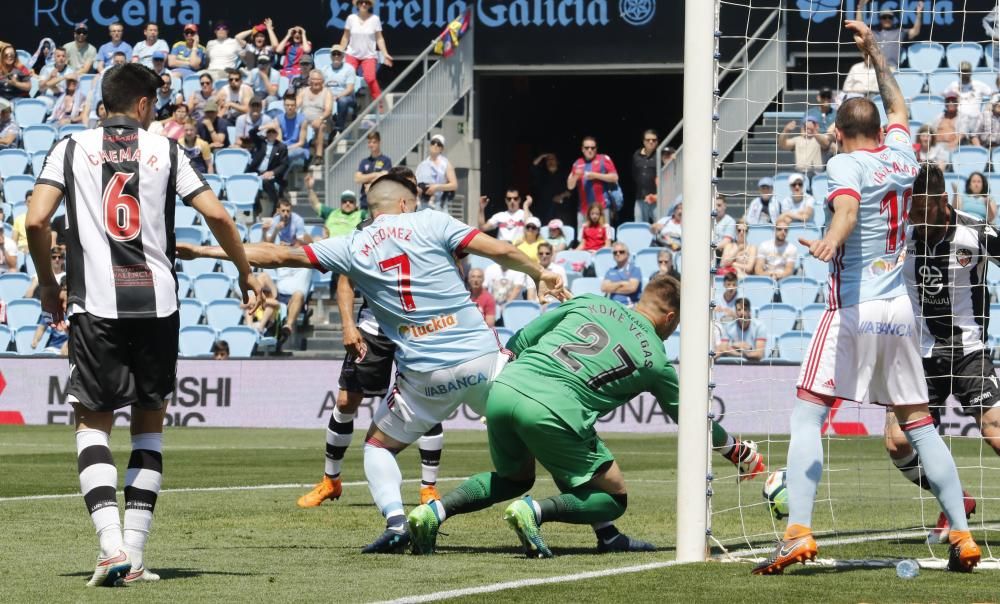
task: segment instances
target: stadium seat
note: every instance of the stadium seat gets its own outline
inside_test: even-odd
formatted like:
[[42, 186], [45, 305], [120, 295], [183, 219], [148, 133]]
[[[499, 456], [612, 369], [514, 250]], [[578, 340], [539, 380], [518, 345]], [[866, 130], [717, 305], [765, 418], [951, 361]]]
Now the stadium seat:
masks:
[[210, 187], [217, 197], [221, 197], [224, 187], [224, 180], [217, 174], [202, 174], [203, 178]]
[[799, 363], [803, 361], [811, 341], [812, 335], [811, 333], [796, 331], [784, 333], [777, 337], [778, 358], [782, 360]]
[[272, 101], [267, 105], [265, 113], [273, 119], [277, 119], [284, 114], [283, 100], [279, 100]]
[[675, 332], [668, 337], [664, 342], [664, 348], [668, 362], [675, 362], [679, 360], [680, 354], [680, 334]]
[[541, 311], [539, 304], [535, 302], [515, 300], [507, 304], [503, 311], [503, 317], [504, 327], [515, 332], [515, 333], [540, 315]]
[[5, 355], [10, 344], [12, 337], [12, 330], [8, 326], [0, 324], [0, 356]]
[[24, 174], [30, 162], [30, 155], [22, 149], [11, 149], [0, 150], [0, 178], [6, 178], [11, 176]]
[[279, 77], [278, 96], [283, 98], [290, 84], [290, 81], [288, 77], [283, 75]]
[[972, 78], [974, 81], [978, 81], [988, 86], [995, 91], [997, 88], [997, 72], [990, 68], [984, 69], [979, 69], [973, 71]]
[[243, 318], [243, 310], [240, 306], [241, 302], [238, 300], [230, 298], [220, 299], [209, 301], [205, 307], [205, 315], [207, 324], [218, 331], [231, 327], [239, 325]]
[[650, 246], [653, 239], [652, 233], [648, 224], [639, 222], [628, 222], [620, 225], [617, 230], [617, 241], [626, 245], [630, 251], [634, 253], [636, 251]]
[[61, 140], [76, 133], [86, 130], [86, 127], [82, 124], [67, 124], [60, 127], [59, 126], [57, 138]]
[[7, 324], [14, 330], [26, 326], [36, 326], [41, 315], [42, 309], [40, 301], [35, 299], [22, 298], [11, 300], [7, 305]]
[[778, 172], [773, 177], [774, 182], [773, 193], [773, 198], [779, 201], [790, 195], [790, 188], [788, 183], [788, 179], [792, 172]]
[[200, 75], [198, 74], [186, 75], [182, 80], [181, 87], [182, 95], [185, 100], [190, 98], [193, 93], [200, 90]]
[[968, 61], [974, 69], [978, 66], [984, 54], [984, 49], [979, 43], [973, 42], [953, 42], [948, 45], [945, 52], [946, 61], [949, 68], [953, 70], [958, 70], [962, 61]]
[[[821, 231], [819, 227], [804, 224], [801, 222], [794, 222], [789, 228], [787, 236], [787, 240], [800, 249], [800, 254], [806, 253], [799, 242], [800, 237], [811, 240], [820, 239], [821, 235]], [[818, 208], [814, 206], [814, 212], [823, 210], [822, 206]]]
[[[658, 271], [658, 255], [662, 248], [649, 247], [634, 252], [633, 261], [640, 271], [643, 280], [647, 280]], [[598, 275], [600, 278], [604, 275]]]
[[246, 326], [232, 326], [224, 329], [220, 332], [218, 339], [224, 341], [229, 345], [230, 358], [251, 358], [258, 341], [258, 333], [256, 329]]
[[181, 205], [183, 206], [175, 206], [175, 219], [174, 221], [175, 227], [188, 226], [194, 225], [199, 217], [199, 213], [193, 207]]
[[[990, 160], [990, 152], [983, 148], [974, 146], [961, 146], [952, 152], [951, 159], [951, 163], [954, 173], [966, 178], [973, 172], [985, 172], [987, 165]], [[961, 190], [965, 190], [963, 185]]]
[[993, 44], [987, 44], [984, 54], [985, 61], [987, 68], [991, 70], [995, 68], [994, 49]]
[[175, 228], [175, 238], [177, 242], [187, 243], [194, 245], [199, 245], [205, 242], [207, 238], [207, 234], [203, 228], [198, 226], [179, 226]]
[[225, 186], [227, 201], [234, 204], [240, 212], [252, 212], [256, 198], [261, 186], [261, 181], [260, 176], [253, 174], [235, 174], [225, 179]]
[[814, 333], [817, 329], [824, 313], [826, 309], [826, 305], [821, 303], [809, 304], [802, 308], [800, 313], [801, 319], [802, 331], [807, 332]]
[[14, 175], [3, 179], [3, 189], [4, 199], [15, 206], [19, 203], [23, 203], [28, 193], [33, 189], [35, 182], [35, 177], [30, 175]]
[[332, 63], [330, 48], [322, 48], [317, 50], [313, 53], [314, 67], [320, 70], [330, 66]]
[[204, 311], [204, 306], [199, 300], [188, 298], [179, 300], [179, 311], [180, 327], [183, 327], [200, 324]]
[[778, 334], [793, 330], [798, 317], [798, 309], [790, 304], [780, 303], [765, 304], [756, 310], [757, 318], [765, 327], [768, 334]]
[[607, 272], [609, 270], [615, 266], [615, 262], [612, 249], [606, 248], [597, 251], [593, 256], [593, 262], [594, 272], [597, 277], [603, 279]]
[[39, 99], [27, 98], [22, 98], [14, 100], [13, 107], [13, 114], [15, 122], [22, 128], [43, 123], [48, 112], [48, 105], [43, 101]]
[[40, 176], [47, 155], [47, 151], [37, 151], [30, 154], [31, 158], [32, 173], [37, 177]]
[[928, 94], [933, 95], [939, 95], [943, 96], [947, 88], [954, 82], [958, 80], [958, 74], [953, 70], [942, 69], [928, 74]]
[[23, 201], [13, 202], [10, 216], [16, 219], [16, 218], [27, 213], [27, 204]]
[[956, 187], [960, 192], [964, 192], [965, 188], [965, 177], [949, 172], [944, 174], [945, 178], [946, 191], [950, 193]]
[[760, 308], [772, 302], [774, 297], [775, 285], [774, 280], [769, 277], [763, 276], [747, 276], [740, 282], [739, 291], [739, 295], [746, 298], [750, 301], [752, 310]]
[[243, 149], [226, 148], [216, 152], [214, 160], [216, 173], [224, 179], [237, 175], [242, 175], [250, 161], [251, 157], [249, 152]]
[[580, 277], [574, 280], [570, 288], [573, 295], [576, 296], [587, 294], [589, 293], [604, 296], [604, 294], [601, 289], [602, 278], [590, 277]]
[[938, 68], [945, 53], [945, 49], [943, 45], [935, 42], [916, 42], [909, 45], [907, 49], [908, 61], [910, 67], [924, 73], [928, 73], [933, 71]]
[[181, 265], [184, 273], [193, 279], [200, 275], [213, 273], [217, 264], [217, 260], [210, 258], [197, 258], [190, 260], [181, 260]]
[[24, 326], [14, 330], [14, 337], [16, 350], [19, 355], [33, 355], [42, 353], [47, 344], [50, 335], [47, 329], [44, 333], [37, 346], [33, 348], [32, 343], [37, 327], [35, 324], [30, 326]]
[[944, 101], [943, 97], [935, 95], [919, 95], [912, 100], [910, 104], [910, 114], [912, 119], [923, 123], [927, 123], [931, 122], [943, 113], [944, 107]]
[[31, 53], [28, 51], [23, 49], [19, 49], [16, 51], [18, 60], [24, 65], [27, 66], [32, 65], [33, 62]]
[[556, 254], [555, 262], [563, 266], [566, 271], [581, 272], [592, 263], [592, 257], [589, 251], [565, 250]]
[[203, 273], [195, 277], [192, 281], [192, 287], [195, 298], [205, 303], [215, 300], [223, 299], [228, 297], [231, 291], [232, 285], [232, 279], [228, 276], [222, 273]]
[[306, 224], [306, 230], [307, 234], [315, 241], [325, 238], [325, 228], [323, 224]]
[[21, 135], [22, 145], [25, 151], [30, 154], [34, 154], [38, 152], [43, 152], [47, 153], [56, 140], [56, 130], [53, 126], [46, 124], [36, 124], [22, 128]]
[[[248, 231], [246, 239], [248, 243], [258, 243], [263, 241], [263, 225], [260, 223], [256, 223], [251, 225]], [[470, 258], [475, 258], [478, 256], [470, 256]]]
[[222, 274], [224, 274], [234, 279], [238, 278], [239, 273], [236, 266], [232, 261], [224, 260], [219, 262]]
[[469, 268], [472, 269], [479, 269], [484, 271], [494, 262], [489, 258], [472, 254], [468, 256]]
[[917, 70], [907, 69], [901, 69], [896, 74], [896, 80], [905, 98], [910, 99], [922, 93], [925, 82], [925, 75]]
[[879, 113], [880, 119], [880, 123], [884, 126], [888, 124], [888, 118], [885, 109], [883, 101], [881, 95], [876, 95], [871, 99], [876, 107]]
[[0, 274], [0, 299], [9, 303], [12, 301], [23, 297], [31, 283], [31, 279], [26, 273], [20, 273], [8, 272], [10, 273]]
[[195, 326], [182, 327], [179, 332], [179, 354], [183, 357], [204, 357], [210, 355], [212, 346], [215, 342], [216, 334], [215, 330], [208, 326], [204, 325], [193, 325]]
[[[506, 347], [509, 341], [516, 333], [509, 329], [502, 327], [495, 328], [496, 335], [501, 344]], [[0, 339], [2, 339], [2, 334], [0, 334]]]
[[796, 308], [800, 309], [815, 302], [819, 293], [820, 285], [815, 279], [803, 276], [790, 276], [779, 281], [778, 286], [782, 302], [791, 305]]
[[185, 273], [180, 272], [176, 273], [178, 287], [178, 298], [182, 300], [188, 297], [191, 287], [191, 277]]
[[[231, 218], [235, 220], [237, 215], [240, 211], [236, 204], [226, 201], [221, 202], [223, 206], [229, 214]], [[246, 230], [244, 226], [243, 231], [244, 236]], [[242, 224], [237, 224], [238, 227], [243, 226]]]
[[822, 283], [828, 279], [829, 271], [828, 263], [822, 261], [803, 251], [803, 255], [800, 256], [802, 265], [801, 270], [803, 276], [808, 277]]
[[758, 246], [765, 241], [773, 240], [774, 236], [773, 226], [768, 224], [757, 224], [755, 225], [750, 225], [747, 234], [747, 244]]

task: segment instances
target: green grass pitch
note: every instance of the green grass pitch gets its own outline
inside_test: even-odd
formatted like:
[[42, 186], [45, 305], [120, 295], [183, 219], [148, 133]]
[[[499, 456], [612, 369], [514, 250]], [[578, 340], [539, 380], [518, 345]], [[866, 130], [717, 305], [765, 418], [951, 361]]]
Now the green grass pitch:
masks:
[[[589, 527], [545, 524], [542, 532], [557, 557], [551, 560], [527, 560], [520, 554], [515, 536], [500, 519], [501, 507], [446, 522], [437, 556], [362, 556], [358, 550], [381, 532], [382, 524], [363, 482], [360, 432], [346, 458], [344, 498], [307, 511], [297, 508], [294, 500], [308, 488], [281, 485], [313, 483], [322, 475], [323, 431], [173, 428], [165, 436], [164, 481], [147, 555], [147, 565], [165, 580], [114, 590], [84, 588], [96, 551], [96, 537], [80, 496], [32, 498], [41, 495], [72, 495], [79, 490], [72, 430], [65, 427], [18, 427], [0, 426], [0, 602], [129, 601], [154, 602], [249, 601], [272, 602], [369, 602], [673, 561], [675, 534], [676, 441], [673, 437], [609, 435], [607, 441], [630, 481], [629, 510], [617, 523], [623, 531], [656, 543], [662, 550], [651, 554], [595, 555], [595, 540]], [[893, 568], [794, 567], [783, 577], [751, 577], [749, 563], [709, 562], [511, 589], [494, 594], [470, 592], [454, 601], [616, 602], [621, 601], [829, 602], [1000, 601], [1000, 571], [982, 570], [967, 576], [926, 569], [910, 582], [896, 578]], [[889, 465], [876, 438], [829, 441], [830, 462], [820, 492], [815, 521], [816, 530], [834, 530], [826, 539], [860, 541], [849, 545], [821, 545], [821, 558], [875, 560], [946, 555], [946, 546], [927, 547], [914, 532], [872, 541], [875, 532], [913, 528], [937, 518], [936, 503], [925, 499]], [[714, 454], [713, 533], [729, 552], [769, 546], [776, 534], [761, 497], [762, 478], [737, 485], [728, 464]], [[953, 443], [966, 487], [981, 498], [973, 527], [981, 544], [997, 540], [1000, 523], [997, 484], [998, 459], [969, 438]], [[457, 479], [490, 467], [484, 432], [448, 432], [442, 464], [442, 491], [457, 485]], [[128, 429], [117, 428], [111, 440], [122, 483], [129, 449]], [[420, 479], [416, 450], [399, 455], [405, 479]], [[773, 468], [783, 464], [784, 442], [763, 447]], [[532, 494], [543, 497], [556, 493], [551, 481], [539, 478]], [[407, 481], [403, 493], [408, 507], [415, 504], [419, 484]]]

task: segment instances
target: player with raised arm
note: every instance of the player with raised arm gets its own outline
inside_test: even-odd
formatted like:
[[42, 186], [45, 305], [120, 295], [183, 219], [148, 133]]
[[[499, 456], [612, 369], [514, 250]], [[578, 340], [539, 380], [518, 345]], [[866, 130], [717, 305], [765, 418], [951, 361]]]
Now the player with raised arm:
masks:
[[[666, 415], [676, 421], [678, 414], [678, 378], [661, 344], [679, 325], [679, 282], [671, 277], [656, 277], [646, 287], [635, 308], [592, 294], [579, 296], [540, 316], [517, 333], [508, 344], [517, 357], [498, 376], [488, 398], [486, 416], [491, 457], [496, 471], [476, 474], [439, 501], [415, 508], [408, 517], [414, 554], [434, 553], [439, 527], [447, 518], [484, 509], [527, 493], [534, 484], [536, 459], [551, 475], [562, 494], [544, 500], [520, 499], [507, 506], [503, 516], [519, 536], [528, 557], [549, 557], [553, 555], [542, 539], [538, 526], [551, 521], [593, 525], [598, 537], [598, 551], [647, 551], [653, 547], [618, 532], [612, 522], [627, 510], [627, 494], [623, 473], [594, 427], [599, 417], [615, 410], [643, 392], [651, 392]], [[765, 471], [764, 461], [755, 448], [733, 438], [713, 421], [713, 446], [740, 468], [744, 478], [751, 478]]]
[[[260, 289], [247, 261], [236, 226], [209, 186], [171, 139], [147, 133], [161, 79], [150, 69], [139, 64], [124, 64], [104, 71], [101, 94], [108, 114], [101, 126], [66, 137], [50, 150], [34, 189], [26, 220], [30, 251], [35, 261], [43, 310], [56, 322], [63, 320], [59, 291], [49, 260], [51, 243], [50, 218], [64, 199], [67, 220], [67, 272], [70, 321], [68, 400], [74, 407], [80, 488], [100, 541], [97, 566], [87, 586], [104, 586], [160, 579], [145, 567], [144, 552], [162, 479], [162, 434], [167, 398], [175, 387], [179, 329], [177, 283], [174, 273], [174, 212], [176, 196], [199, 212], [237, 268], [244, 302], [260, 304]], [[120, 522], [116, 492], [117, 474], [109, 444], [115, 409], [131, 405], [131, 452], [125, 482], [124, 528]]]
[[822, 240], [799, 240], [814, 256], [831, 264], [826, 308], [803, 362], [797, 384], [798, 400], [792, 413], [786, 476], [789, 494], [789, 520], [784, 534], [772, 555], [753, 569], [753, 574], [777, 574], [794, 563], [816, 558], [817, 546], [811, 532], [812, 510], [823, 464], [822, 428], [831, 407], [841, 400], [870, 401], [888, 406], [897, 418], [905, 437], [924, 462], [924, 472], [952, 527], [948, 567], [953, 570], [970, 571], [979, 562], [980, 552], [969, 531], [957, 469], [949, 450], [934, 427], [928, 406], [929, 397], [919, 350], [919, 336], [898, 257], [905, 242], [904, 224], [918, 168], [907, 124], [908, 116], [905, 100], [870, 29], [858, 20], [845, 22], [865, 60], [874, 68], [889, 123], [883, 143], [879, 114], [873, 102], [865, 98], [848, 99], [837, 111], [836, 136], [842, 153], [828, 161], [829, 191], [826, 202], [833, 215]]
[[[259, 243], [245, 246], [250, 263], [264, 267], [314, 267], [348, 276], [367, 299], [383, 332], [395, 343], [397, 374], [394, 388], [375, 413], [364, 447], [365, 472], [374, 501], [388, 523], [383, 534], [361, 551], [365, 553], [400, 552], [410, 543], [400, 490], [402, 479], [395, 455], [448, 416], [463, 402], [482, 415], [490, 385], [509, 358], [471, 299], [458, 272], [454, 255], [468, 253], [485, 256], [508, 268], [526, 273], [534, 280], [547, 286], [559, 300], [567, 296], [560, 276], [543, 269], [507, 242], [501, 242], [438, 211], [414, 212], [418, 192], [412, 182], [392, 173], [375, 180], [367, 194], [374, 221], [370, 226], [347, 237], [328, 239], [296, 249]], [[225, 257], [222, 249], [197, 246], [177, 246], [181, 257]]]

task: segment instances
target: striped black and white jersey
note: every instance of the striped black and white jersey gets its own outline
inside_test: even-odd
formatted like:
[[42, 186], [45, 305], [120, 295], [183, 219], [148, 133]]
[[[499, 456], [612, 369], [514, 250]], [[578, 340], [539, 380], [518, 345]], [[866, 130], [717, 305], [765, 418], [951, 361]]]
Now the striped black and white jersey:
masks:
[[174, 219], [175, 197], [180, 196], [186, 204], [209, 186], [171, 139], [144, 131], [136, 120], [115, 116], [103, 121], [103, 126], [77, 133], [57, 143], [48, 154], [37, 182], [54, 186], [63, 191], [66, 208], [68, 301], [74, 312], [86, 312], [102, 318], [149, 318], [169, 316], [177, 310], [177, 282], [173, 267], [175, 250]]
[[951, 208], [951, 215], [944, 239], [932, 245], [915, 237], [916, 231], [909, 229], [903, 270], [921, 341], [922, 357], [949, 358], [955, 360], [984, 348], [989, 317], [989, 293], [986, 283], [987, 263], [1000, 257], [1000, 238], [995, 228], [976, 217]]

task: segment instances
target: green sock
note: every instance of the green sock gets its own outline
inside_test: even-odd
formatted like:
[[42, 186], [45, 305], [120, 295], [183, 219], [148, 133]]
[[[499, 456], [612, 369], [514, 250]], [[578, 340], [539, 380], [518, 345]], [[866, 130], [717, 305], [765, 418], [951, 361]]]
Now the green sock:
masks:
[[472, 476], [451, 492], [445, 495], [441, 501], [447, 517], [486, 509], [494, 504], [515, 498], [527, 492], [533, 485], [534, 480], [524, 481], [516, 481], [505, 478], [493, 472], [485, 472]]
[[589, 524], [612, 521], [619, 517], [625, 512], [627, 505], [627, 495], [612, 495], [602, 491], [581, 488], [537, 502], [541, 511], [540, 522], [556, 521], [575, 524]]

